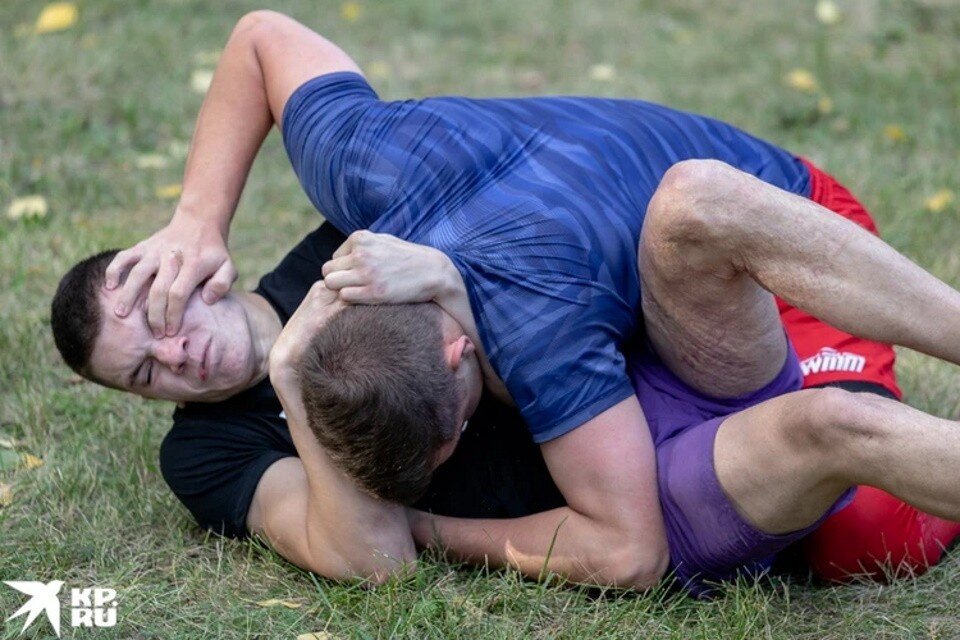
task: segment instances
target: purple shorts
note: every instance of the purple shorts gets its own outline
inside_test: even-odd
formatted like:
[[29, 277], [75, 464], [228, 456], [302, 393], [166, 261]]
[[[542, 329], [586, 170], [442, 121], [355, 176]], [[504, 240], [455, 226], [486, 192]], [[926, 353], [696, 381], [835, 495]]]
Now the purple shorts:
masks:
[[693, 389], [670, 371], [647, 343], [631, 351], [627, 359], [630, 377], [650, 428], [656, 448], [660, 498], [665, 522], [673, 575], [693, 595], [709, 595], [710, 583], [732, 579], [742, 574], [755, 575], [768, 569], [776, 553], [813, 531], [823, 519], [842, 508], [852, 499], [855, 489], [849, 490], [815, 523], [804, 529], [782, 535], [772, 535], [761, 531], [743, 519], [720, 485], [715, 472], [713, 452], [716, 434], [725, 417], [774, 397], [801, 389], [802, 376], [797, 355], [791, 345], [783, 367], [775, 379], [759, 390], [740, 397], [725, 399], [712, 398]]

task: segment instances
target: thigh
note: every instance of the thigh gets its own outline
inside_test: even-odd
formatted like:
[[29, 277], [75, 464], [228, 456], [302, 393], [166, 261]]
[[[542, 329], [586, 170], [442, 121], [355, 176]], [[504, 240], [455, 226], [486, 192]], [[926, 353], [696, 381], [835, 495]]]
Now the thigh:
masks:
[[808, 533], [826, 517], [846, 505], [837, 503], [848, 492], [849, 486], [830, 470], [837, 457], [829, 451], [829, 443], [817, 442], [818, 432], [810, 427], [810, 422], [825, 398], [826, 390], [807, 389], [786, 394], [766, 401], [727, 417], [717, 432], [713, 452], [713, 463], [718, 482], [740, 515], [758, 529], [771, 534], [781, 534], [800, 531]]
[[755, 391], [771, 381], [782, 368], [787, 354], [787, 343], [774, 298], [746, 273], [709, 260], [691, 259], [689, 248], [663, 240], [663, 231], [656, 217], [649, 215], [641, 235], [638, 255], [643, 316], [648, 336], [658, 354], [674, 374], [699, 392], [715, 397], [735, 397]]

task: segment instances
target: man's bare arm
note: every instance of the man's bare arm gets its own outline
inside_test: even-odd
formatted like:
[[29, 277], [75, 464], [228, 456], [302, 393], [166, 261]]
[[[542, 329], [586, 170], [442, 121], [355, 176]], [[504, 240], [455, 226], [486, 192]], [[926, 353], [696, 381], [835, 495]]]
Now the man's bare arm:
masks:
[[[463, 561], [513, 566], [535, 578], [545, 569], [563, 575], [571, 581], [645, 588], [658, 581], [669, 561], [658, 498], [653, 445], [637, 399], [631, 397], [567, 434], [543, 446], [543, 452], [553, 478], [570, 506], [512, 520], [478, 520], [435, 517], [411, 511], [415, 538], [424, 547], [438, 540]], [[484, 356], [463, 279], [449, 258], [439, 251], [385, 235], [362, 231], [352, 234], [323, 268], [327, 287], [338, 291], [342, 301], [373, 304], [435, 301], [457, 320], [478, 347], [488, 384], [501, 384]]]
[[337, 71], [360, 71], [355, 62], [334, 44], [290, 18], [274, 12], [257, 10], [240, 19], [226, 44], [198, 117], [183, 178], [183, 193], [170, 223], [151, 237], [118, 254], [106, 271], [107, 288], [119, 285], [123, 273], [129, 270], [120, 296], [118, 313], [126, 316], [144, 285], [155, 276], [148, 299], [148, 322], [156, 334], [174, 335], [179, 328], [185, 303], [199, 284], [208, 278], [202, 298], [210, 304], [226, 294], [236, 276], [226, 245], [229, 228], [248, 174], [258, 150], [273, 124], [280, 122], [286, 102], [299, 85], [316, 76]]
[[570, 506], [526, 517], [502, 520], [450, 518], [418, 513], [412, 515], [414, 536], [420, 546], [438, 545], [465, 562], [513, 567], [530, 577], [542, 577], [544, 571], [556, 573], [573, 582], [645, 589], [657, 583], [665, 572], [669, 559], [657, 490], [653, 445], [637, 399], [632, 396], [567, 434], [541, 447], [553, 478]]
[[285, 327], [271, 354], [270, 373], [272, 383], [281, 401], [299, 457], [278, 461], [263, 475], [248, 517], [248, 529], [264, 534], [282, 555], [300, 566], [334, 579], [364, 578], [379, 582], [391, 575], [412, 569], [416, 553], [406, 514], [402, 507], [375, 498], [363, 492], [344, 474], [336, 468], [308, 428], [296, 368], [303, 345], [309, 344], [311, 335], [337, 310], [336, 296], [317, 283]]

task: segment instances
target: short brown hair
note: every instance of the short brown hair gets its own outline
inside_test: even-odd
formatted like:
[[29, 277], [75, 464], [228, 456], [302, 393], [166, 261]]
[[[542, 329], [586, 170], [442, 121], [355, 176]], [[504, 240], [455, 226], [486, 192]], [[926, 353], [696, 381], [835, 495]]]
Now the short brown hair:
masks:
[[56, 346], [67, 365], [78, 374], [99, 383], [91, 373], [89, 364], [102, 324], [101, 306], [98, 293], [104, 282], [106, 268], [120, 250], [112, 249], [89, 257], [77, 263], [62, 277], [51, 303], [51, 326]]
[[347, 306], [337, 314], [315, 335], [298, 369], [308, 425], [336, 464], [369, 492], [383, 499], [406, 504], [416, 501], [428, 488], [437, 449], [457, 436], [460, 393], [456, 379], [444, 360], [439, 308], [431, 303], [399, 305]]

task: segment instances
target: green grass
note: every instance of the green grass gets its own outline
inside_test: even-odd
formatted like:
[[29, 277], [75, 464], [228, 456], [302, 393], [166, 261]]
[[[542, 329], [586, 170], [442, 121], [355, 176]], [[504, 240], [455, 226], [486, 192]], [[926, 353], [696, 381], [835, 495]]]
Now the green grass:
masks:
[[[85, 0], [76, 28], [40, 37], [29, 34], [41, 3], [25, 0], [3, 0], [0, 14], [0, 213], [17, 197], [40, 193], [50, 201], [50, 214], [42, 220], [0, 222], [0, 434], [46, 460], [41, 469], [0, 472], [0, 482], [14, 485], [14, 502], [0, 511], [0, 579], [65, 580], [68, 586], [110, 586], [120, 590], [120, 622], [115, 629], [64, 634], [100, 638], [282, 638], [327, 628], [335, 637], [475, 637], [884, 638], [960, 636], [960, 560], [954, 556], [922, 578], [887, 586], [820, 587], [800, 581], [733, 585], [717, 601], [702, 603], [668, 594], [613, 596], [524, 582], [513, 573], [458, 570], [429, 559], [416, 579], [370, 591], [328, 583], [297, 570], [257, 543], [217, 539], [200, 532], [161, 480], [156, 449], [169, 424], [170, 407], [81, 384], [60, 364], [48, 332], [48, 302], [60, 274], [77, 259], [108, 246], [128, 246], [167, 221], [174, 202], [156, 197], [156, 187], [177, 182], [201, 96], [190, 89], [190, 75], [221, 47], [234, 21], [256, 4], [207, 0]], [[960, 284], [960, 204], [932, 214], [922, 202], [942, 187], [959, 192], [960, 126], [960, 9], [944, 1], [849, 0], [844, 23], [827, 30], [814, 17], [812, 2], [675, 1], [595, 2], [529, 0], [363, 2], [360, 20], [345, 22], [336, 2], [293, 0], [274, 4], [336, 41], [370, 71], [381, 96], [395, 98], [443, 93], [482, 95], [573, 93], [643, 97], [726, 119], [819, 162], [849, 185], [873, 211], [890, 243], [955, 286]], [[254, 169], [230, 241], [242, 273], [239, 285], [247, 288], [317, 221], [273, 136]], [[960, 414], [956, 369], [904, 352], [898, 370], [910, 403], [949, 418]], [[833, 112], [819, 115], [816, 98], [783, 86], [782, 77], [796, 66], [813, 71], [833, 101]], [[172, 156], [167, 168], [137, 169], [137, 156], [149, 152]], [[296, 599], [301, 609], [260, 608], [254, 602], [268, 598]], [[13, 591], [1, 587], [0, 620], [21, 603]], [[901, 125], [908, 138], [896, 144], [882, 135], [886, 124]], [[590, 67], [603, 63], [615, 67], [610, 81], [591, 79]], [[0, 625], [0, 638], [17, 638], [23, 618]], [[50, 637], [46, 624], [36, 624], [27, 637]]]

